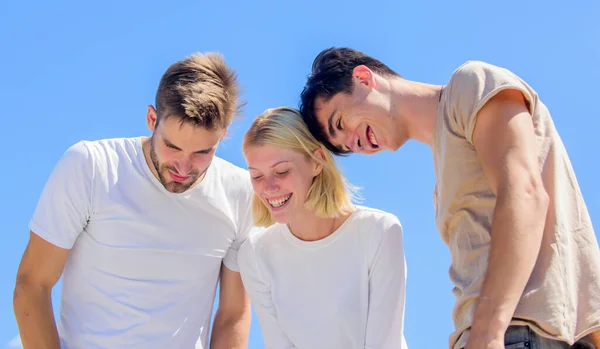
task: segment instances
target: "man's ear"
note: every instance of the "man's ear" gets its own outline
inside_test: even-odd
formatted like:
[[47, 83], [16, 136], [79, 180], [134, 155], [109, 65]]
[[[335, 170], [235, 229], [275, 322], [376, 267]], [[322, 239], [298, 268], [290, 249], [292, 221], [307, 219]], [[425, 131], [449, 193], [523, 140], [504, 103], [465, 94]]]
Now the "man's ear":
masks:
[[147, 108], [147, 117], [146, 119], [147, 125], [150, 131], [153, 132], [155, 131], [157, 124], [157, 113], [155, 108], [151, 105], [150, 104]]
[[352, 76], [355, 86], [357, 84], [362, 85], [371, 89], [376, 88], [376, 80], [373, 71], [364, 65], [359, 65], [354, 68]]
[[227, 138], [228, 137], [228, 133], [229, 127], [226, 127], [222, 136], [220, 140], [218, 141], [220, 142]]

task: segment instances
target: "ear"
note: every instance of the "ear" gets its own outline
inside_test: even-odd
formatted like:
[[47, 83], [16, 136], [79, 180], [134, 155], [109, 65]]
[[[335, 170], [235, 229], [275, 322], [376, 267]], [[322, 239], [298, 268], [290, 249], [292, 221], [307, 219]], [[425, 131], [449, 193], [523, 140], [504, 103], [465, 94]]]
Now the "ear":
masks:
[[373, 71], [364, 65], [359, 65], [354, 68], [352, 76], [355, 86], [358, 84], [372, 89], [376, 87], [376, 80]]
[[147, 124], [148, 127], [151, 132], [154, 132], [156, 128], [157, 118], [157, 113], [155, 109], [151, 104], [147, 108], [147, 116], [146, 120]]
[[[323, 169], [323, 166], [321, 162], [315, 160], [315, 159], [311, 159], [314, 165], [313, 170], [313, 177], [315, 177], [321, 173]], [[314, 157], [320, 160], [325, 161], [325, 158], [324, 153], [322, 148], [318, 148], [313, 154]]]
[[227, 138], [228, 134], [228, 131], [229, 127], [226, 127], [222, 136], [220, 140], [218, 141], [221, 141]]

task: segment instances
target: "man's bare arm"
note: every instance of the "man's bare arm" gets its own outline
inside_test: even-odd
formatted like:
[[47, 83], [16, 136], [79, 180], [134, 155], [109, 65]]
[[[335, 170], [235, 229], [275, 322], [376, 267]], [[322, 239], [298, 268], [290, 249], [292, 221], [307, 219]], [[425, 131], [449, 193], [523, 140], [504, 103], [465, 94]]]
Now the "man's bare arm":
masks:
[[30, 232], [30, 239], [23, 256], [18, 270], [13, 300], [13, 306], [22, 342], [24, 349], [60, 349], [60, 345], [52, 307], [51, 294], [52, 289], [61, 276], [70, 250], [57, 247], [37, 236], [34, 232]]
[[229, 269], [224, 264], [221, 270], [220, 285], [219, 304], [215, 318], [212, 334], [210, 349], [247, 349], [251, 317], [250, 300], [244, 288], [240, 274]]
[[536, 150], [537, 145], [531, 115], [526, 107], [522, 93], [517, 90], [504, 90], [494, 97], [479, 112], [473, 136], [474, 144], [485, 173], [486, 178], [497, 198], [496, 205], [492, 220], [491, 243], [489, 254], [489, 262], [480, 297], [475, 312], [469, 342], [466, 348], [504, 348], [504, 335], [533, 269], [540, 249], [549, 200], [542, 181]]

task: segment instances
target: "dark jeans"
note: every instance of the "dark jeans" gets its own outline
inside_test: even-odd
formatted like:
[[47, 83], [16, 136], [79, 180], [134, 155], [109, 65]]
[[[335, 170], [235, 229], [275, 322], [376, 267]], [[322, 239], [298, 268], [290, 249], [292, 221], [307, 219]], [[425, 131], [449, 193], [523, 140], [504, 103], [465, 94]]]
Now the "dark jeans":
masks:
[[542, 337], [537, 334], [527, 326], [510, 326], [505, 335], [505, 348], [508, 349], [600, 349], [600, 348], [596, 348], [592, 342], [584, 337], [571, 346], [564, 342], [554, 340]]

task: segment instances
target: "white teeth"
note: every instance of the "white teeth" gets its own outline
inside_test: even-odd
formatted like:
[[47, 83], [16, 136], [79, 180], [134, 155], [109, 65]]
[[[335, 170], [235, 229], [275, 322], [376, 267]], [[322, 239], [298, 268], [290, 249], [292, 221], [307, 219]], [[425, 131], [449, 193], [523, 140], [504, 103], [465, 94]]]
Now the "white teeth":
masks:
[[280, 198], [276, 200], [268, 199], [266, 200], [274, 207], [279, 207], [283, 205], [291, 196], [291, 194], [288, 194], [287, 196]]
[[373, 131], [371, 130], [373, 129], [369, 129], [368, 135], [369, 139], [369, 140], [373, 145], [378, 146], [377, 139], [376, 139]]

